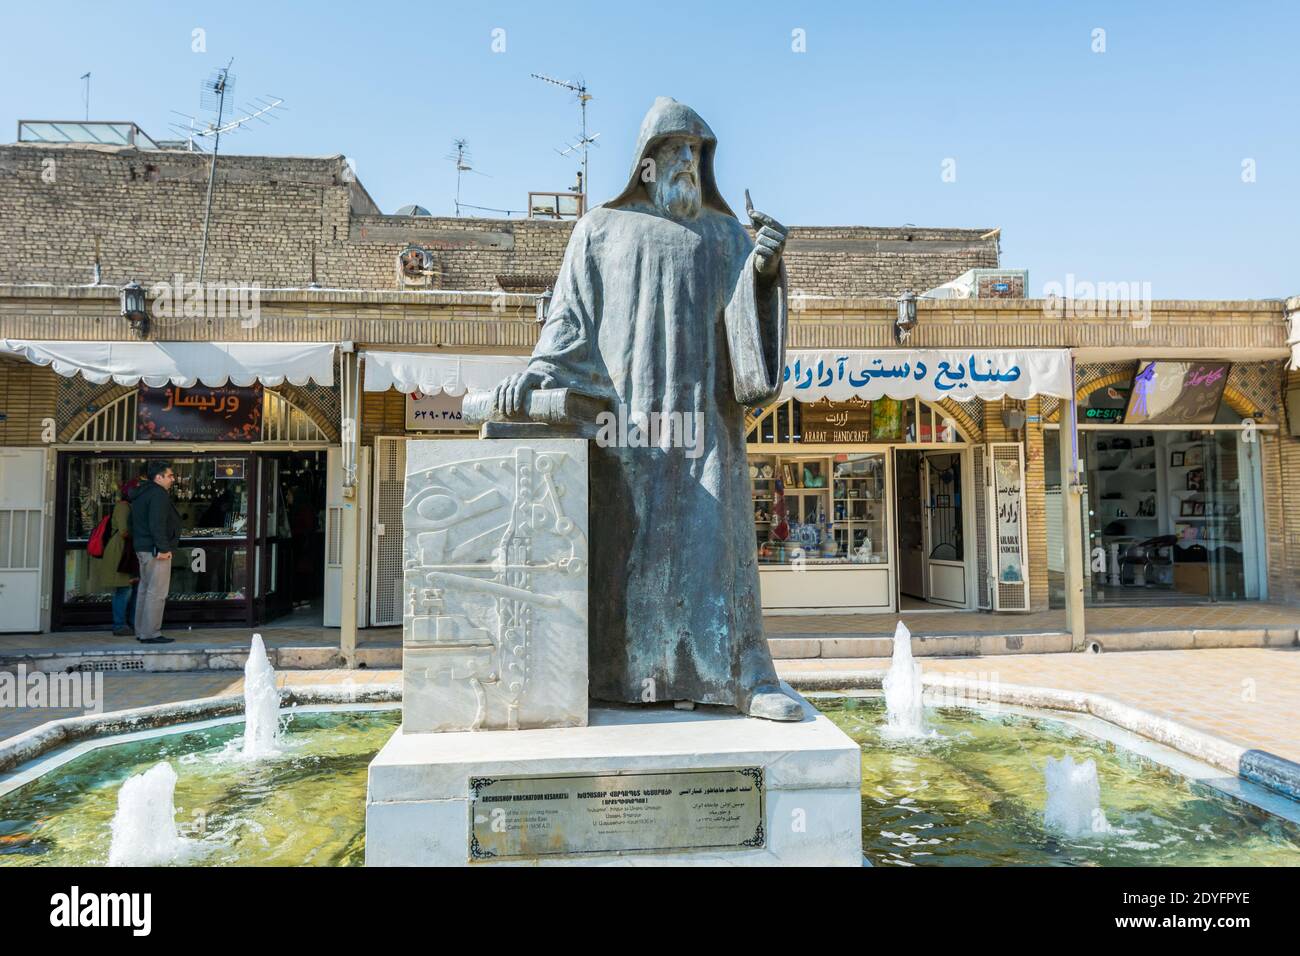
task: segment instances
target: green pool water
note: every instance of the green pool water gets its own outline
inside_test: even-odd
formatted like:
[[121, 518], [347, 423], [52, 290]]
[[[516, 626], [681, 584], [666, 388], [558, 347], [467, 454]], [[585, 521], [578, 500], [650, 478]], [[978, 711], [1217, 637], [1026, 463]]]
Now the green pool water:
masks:
[[116, 810], [118, 792], [126, 779], [166, 759], [178, 775], [175, 798], [182, 835], [192, 841], [185, 861], [196, 865], [268, 865], [359, 866], [363, 864], [367, 766], [400, 723], [400, 709], [377, 711], [296, 712], [287, 722], [283, 755], [249, 763], [236, 759], [232, 746], [243, 733], [242, 721], [101, 748], [74, 759], [0, 799], [0, 865], [96, 865], [106, 864], [110, 842], [109, 824]]
[[[870, 698], [823, 698], [814, 703], [863, 747], [863, 850], [874, 865], [1300, 865], [1300, 827], [1239, 802], [1052, 719], [957, 709], [927, 710], [927, 718], [938, 735], [921, 741], [890, 742], [879, 734], [884, 702]], [[296, 712], [288, 722], [283, 755], [247, 764], [235, 758], [244, 725], [234, 722], [103, 747], [76, 758], [0, 798], [0, 865], [103, 865], [109, 856], [110, 825], [123, 781], [165, 760], [177, 771], [176, 818], [190, 844], [183, 862], [194, 865], [286, 865], [355, 866], [363, 864], [367, 765], [400, 723], [399, 709]], [[1043, 826], [1045, 760], [1064, 755], [1096, 761], [1109, 834], [1071, 839], [1052, 834]]]
[[[994, 865], [1149, 866], [1300, 865], [1300, 827], [1223, 795], [1148, 760], [1051, 719], [959, 709], [926, 709], [928, 724], [938, 735], [919, 741], [891, 742], [879, 733], [885, 706], [880, 698], [818, 699], [813, 703], [862, 747], [863, 852], [874, 865]], [[1053, 834], [1042, 824], [1046, 800], [1044, 767], [1049, 756], [1096, 761], [1102, 808], [1112, 832], [1073, 839]]]

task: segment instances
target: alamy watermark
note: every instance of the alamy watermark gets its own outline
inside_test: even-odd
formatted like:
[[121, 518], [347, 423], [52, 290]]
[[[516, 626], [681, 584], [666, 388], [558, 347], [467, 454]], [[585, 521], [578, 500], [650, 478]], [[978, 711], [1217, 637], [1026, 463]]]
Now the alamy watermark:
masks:
[[601, 447], [638, 448], [656, 448], [664, 450], [676, 447], [684, 449], [686, 459], [697, 459], [704, 451], [704, 429], [703, 416], [696, 412], [657, 412], [629, 411], [625, 405], [620, 404], [615, 411], [602, 411], [596, 417], [597, 433], [595, 437], [596, 444]]
[[204, 318], [210, 319], [225, 318], [239, 319], [241, 328], [256, 328], [260, 323], [260, 283], [237, 283], [226, 280], [208, 281], [186, 281], [182, 273], [174, 273], [171, 282], [158, 282], [150, 287], [151, 312], [155, 319]]
[[1093, 318], [1101, 316], [1129, 320], [1134, 328], [1147, 328], [1151, 322], [1152, 291], [1150, 281], [1099, 281], [1079, 280], [1071, 273], [1066, 275], [1064, 283], [1053, 281], [1043, 284], [1044, 313], [1052, 318]]
[[104, 677], [103, 671], [66, 673], [28, 672], [26, 666], [20, 663], [14, 672], [0, 670], [0, 708], [50, 708], [80, 710], [88, 714], [102, 714]]

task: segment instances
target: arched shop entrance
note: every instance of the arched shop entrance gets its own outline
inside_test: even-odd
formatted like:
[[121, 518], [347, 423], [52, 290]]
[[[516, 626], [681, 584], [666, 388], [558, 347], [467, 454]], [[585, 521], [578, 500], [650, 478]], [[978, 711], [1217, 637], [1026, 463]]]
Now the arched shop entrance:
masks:
[[[1260, 431], [1273, 427], [1252, 419], [1254, 404], [1227, 387], [1231, 364], [1219, 361], [1144, 361], [1113, 364], [1093, 370], [1077, 392], [1079, 447], [1084, 483], [1080, 506], [1083, 535], [1084, 598], [1086, 606], [1138, 606], [1263, 599], [1267, 593]], [[1065, 535], [1060, 520], [1059, 422], [1045, 431], [1049, 597], [1052, 607], [1063, 607]]]
[[166, 460], [178, 477], [171, 494], [182, 521], [180, 546], [176, 551], [164, 626], [222, 623], [251, 625], [287, 618], [320, 625], [324, 586], [327, 453], [333, 439], [323, 423], [284, 394], [256, 384], [252, 386], [129, 388], [110, 398], [57, 446], [52, 630], [103, 627], [111, 625], [112, 578], [87, 552], [88, 538], [104, 516], [111, 514], [124, 483], [141, 477], [150, 459]]
[[987, 572], [987, 563], [977, 543], [987, 540], [984, 488], [975, 478], [975, 451], [983, 464], [984, 447], [972, 445], [970, 413], [917, 399], [783, 401], [751, 416], [748, 425], [749, 471], [753, 486], [757, 552], [764, 610], [783, 613], [862, 612], [974, 607], [981, 604], [978, 583]]

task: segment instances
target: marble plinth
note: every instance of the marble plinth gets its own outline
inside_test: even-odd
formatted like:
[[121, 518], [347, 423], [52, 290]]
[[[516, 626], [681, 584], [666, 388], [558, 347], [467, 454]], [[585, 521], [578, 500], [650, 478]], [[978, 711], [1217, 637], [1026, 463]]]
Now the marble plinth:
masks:
[[405, 734], [582, 726], [587, 720], [588, 666], [588, 545], [587, 444], [583, 439], [525, 439], [408, 441], [404, 504], [403, 730]]
[[[708, 708], [682, 712], [665, 705], [641, 708], [592, 706], [587, 727], [495, 733], [412, 734], [399, 729], [368, 768], [366, 863], [373, 866], [624, 865], [861, 865], [860, 749], [847, 735], [805, 702], [805, 719], [798, 723], [771, 722]], [[762, 782], [761, 829], [748, 834], [754, 845], [716, 848], [602, 852], [612, 837], [585, 833], [583, 851], [508, 858], [483, 858], [471, 835], [472, 828], [491, 826], [491, 813], [516, 812], [508, 802], [495, 809], [472, 800], [485, 781], [538, 790], [561, 789], [559, 781], [623, 775], [632, 789], [642, 780], [689, 782], [693, 771], [702, 779], [716, 780], [724, 768]], [[593, 811], [589, 805], [552, 810], [560, 819], [580, 821]], [[642, 844], [664, 839], [647, 825]]]

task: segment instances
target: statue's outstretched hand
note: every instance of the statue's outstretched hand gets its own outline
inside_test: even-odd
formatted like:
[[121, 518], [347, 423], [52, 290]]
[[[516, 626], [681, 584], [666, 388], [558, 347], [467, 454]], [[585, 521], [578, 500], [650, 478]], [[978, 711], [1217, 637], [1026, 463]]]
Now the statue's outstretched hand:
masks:
[[509, 417], [513, 417], [523, 414], [527, 409], [527, 394], [539, 387], [544, 383], [544, 377], [538, 372], [527, 370], [507, 377], [496, 387], [494, 400], [497, 411]]
[[760, 276], [769, 279], [778, 273], [781, 259], [783, 254], [787, 231], [786, 227], [773, 218], [754, 209], [747, 189], [745, 192], [746, 210], [752, 224], [756, 229], [754, 255], [755, 269]]

